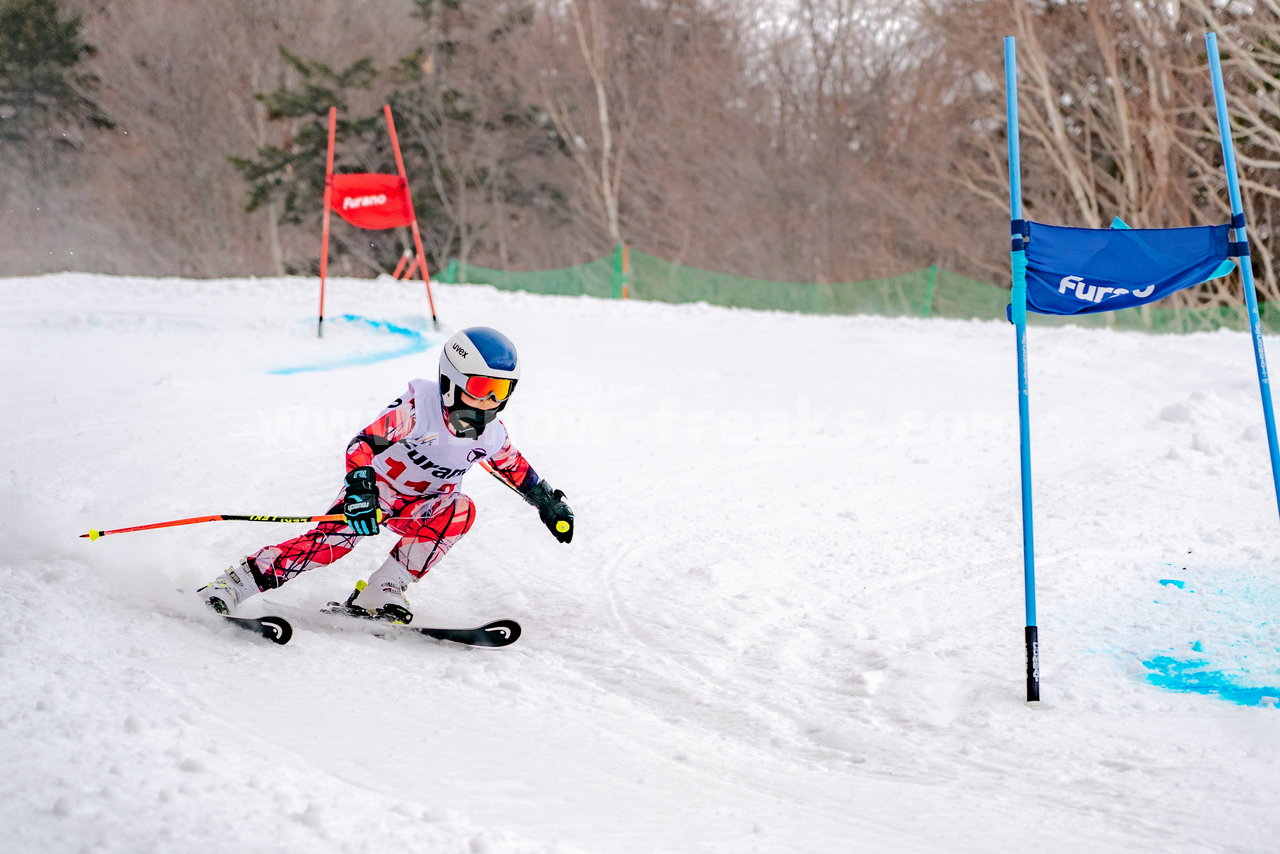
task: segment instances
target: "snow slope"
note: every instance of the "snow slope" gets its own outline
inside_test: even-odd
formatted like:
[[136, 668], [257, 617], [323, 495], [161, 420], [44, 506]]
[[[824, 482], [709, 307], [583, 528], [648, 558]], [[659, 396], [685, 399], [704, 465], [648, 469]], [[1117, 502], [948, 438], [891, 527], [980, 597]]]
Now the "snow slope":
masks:
[[470, 625], [502, 616], [521, 621], [525, 637], [509, 650], [487, 651], [328, 629], [309, 615], [380, 563], [392, 534], [245, 607], [294, 618], [295, 640], [281, 648], [215, 623], [183, 596], [247, 552], [299, 528], [232, 521], [87, 541], [81, 532], [209, 513], [321, 513], [340, 483], [344, 443], [415, 376], [432, 373], [439, 335], [425, 326], [421, 285], [334, 281], [325, 340], [315, 340], [313, 280], [180, 281], [66, 275], [0, 280], [4, 448], [0, 624], [0, 818], [9, 851], [562, 852], [1273, 851], [1280, 752], [1280, 537], [1248, 336], [1230, 333], [1159, 337], [1071, 329], [1031, 330], [1031, 366], [1044, 708], [1024, 706], [1013, 333], [1007, 324], [821, 317], [509, 294], [478, 287], [440, 287], [440, 314], [454, 329], [482, 322], [505, 330], [521, 348], [526, 375], [504, 421], [539, 471], [569, 495], [579, 519], [575, 543], [557, 545], [529, 509], [477, 469], [467, 483], [481, 510], [475, 529], [411, 595], [422, 623]]

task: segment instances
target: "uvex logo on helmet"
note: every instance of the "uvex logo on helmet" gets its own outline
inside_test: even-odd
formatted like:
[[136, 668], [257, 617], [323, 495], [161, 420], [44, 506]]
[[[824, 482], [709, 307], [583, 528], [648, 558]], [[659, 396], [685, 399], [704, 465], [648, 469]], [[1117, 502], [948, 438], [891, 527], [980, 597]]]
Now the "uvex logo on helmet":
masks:
[[355, 196], [350, 196], [343, 199], [342, 209], [346, 210], [377, 206], [386, 204], [388, 200], [386, 194], [376, 194], [378, 195]]
[[1062, 278], [1059, 284], [1059, 293], [1065, 295], [1069, 293], [1076, 298], [1086, 302], [1095, 303], [1101, 302], [1105, 298], [1131, 294], [1138, 298], [1145, 298], [1154, 294], [1155, 284], [1143, 288], [1134, 290], [1087, 284], [1083, 278], [1079, 276], [1070, 275]]

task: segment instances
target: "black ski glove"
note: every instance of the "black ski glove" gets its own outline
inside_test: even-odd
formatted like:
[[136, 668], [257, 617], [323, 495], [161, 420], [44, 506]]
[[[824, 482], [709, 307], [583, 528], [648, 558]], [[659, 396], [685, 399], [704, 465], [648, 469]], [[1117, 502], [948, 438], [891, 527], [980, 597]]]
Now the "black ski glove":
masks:
[[554, 490], [544, 481], [539, 481], [527, 495], [526, 500], [537, 508], [541, 520], [559, 542], [568, 543], [572, 541], [574, 526], [574, 513], [565, 500], [563, 490]]
[[343, 504], [343, 511], [347, 524], [358, 535], [376, 535], [379, 531], [379, 522], [378, 492], [375, 473], [371, 466], [363, 466], [354, 469], [346, 475], [346, 492]]

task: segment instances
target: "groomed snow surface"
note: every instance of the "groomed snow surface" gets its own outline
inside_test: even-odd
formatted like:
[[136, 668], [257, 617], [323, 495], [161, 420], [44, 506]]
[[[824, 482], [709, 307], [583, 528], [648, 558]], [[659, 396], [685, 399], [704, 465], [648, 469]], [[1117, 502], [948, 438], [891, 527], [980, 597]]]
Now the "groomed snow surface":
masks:
[[438, 287], [439, 315], [452, 328], [491, 324], [518, 342], [525, 376], [503, 419], [538, 471], [569, 496], [579, 520], [574, 543], [558, 545], [529, 508], [477, 468], [466, 484], [481, 509], [472, 533], [409, 595], [422, 624], [461, 625], [514, 617], [525, 629], [516, 646], [490, 651], [328, 628], [312, 614], [378, 565], [395, 539], [385, 533], [341, 561], [246, 604], [245, 613], [283, 613], [295, 622], [293, 642], [278, 647], [203, 615], [190, 592], [253, 549], [301, 532], [302, 526], [225, 522], [84, 540], [82, 532], [213, 513], [322, 513], [341, 481], [345, 443], [415, 376], [432, 376], [441, 335], [428, 327], [421, 284], [333, 281], [324, 340], [314, 336], [314, 280], [149, 280], [68, 274], [0, 281], [4, 501], [0, 655], [0, 847], [13, 852], [713, 852], [1274, 851], [1280, 824], [1280, 533], [1248, 335], [1227, 332], [1176, 337], [1034, 327], [1030, 340], [1044, 707], [1023, 704], [1022, 588], [1013, 331], [1006, 323], [839, 318], [501, 293], [482, 287]]

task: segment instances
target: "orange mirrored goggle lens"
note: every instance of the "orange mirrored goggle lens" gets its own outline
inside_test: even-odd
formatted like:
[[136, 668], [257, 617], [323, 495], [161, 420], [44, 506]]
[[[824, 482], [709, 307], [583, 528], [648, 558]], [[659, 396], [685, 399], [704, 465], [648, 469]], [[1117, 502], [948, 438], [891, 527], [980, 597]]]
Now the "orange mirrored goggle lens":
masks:
[[515, 384], [515, 380], [489, 377], [473, 376], [467, 378], [464, 388], [471, 397], [481, 400], [490, 397], [498, 402], [503, 402], [509, 397]]

